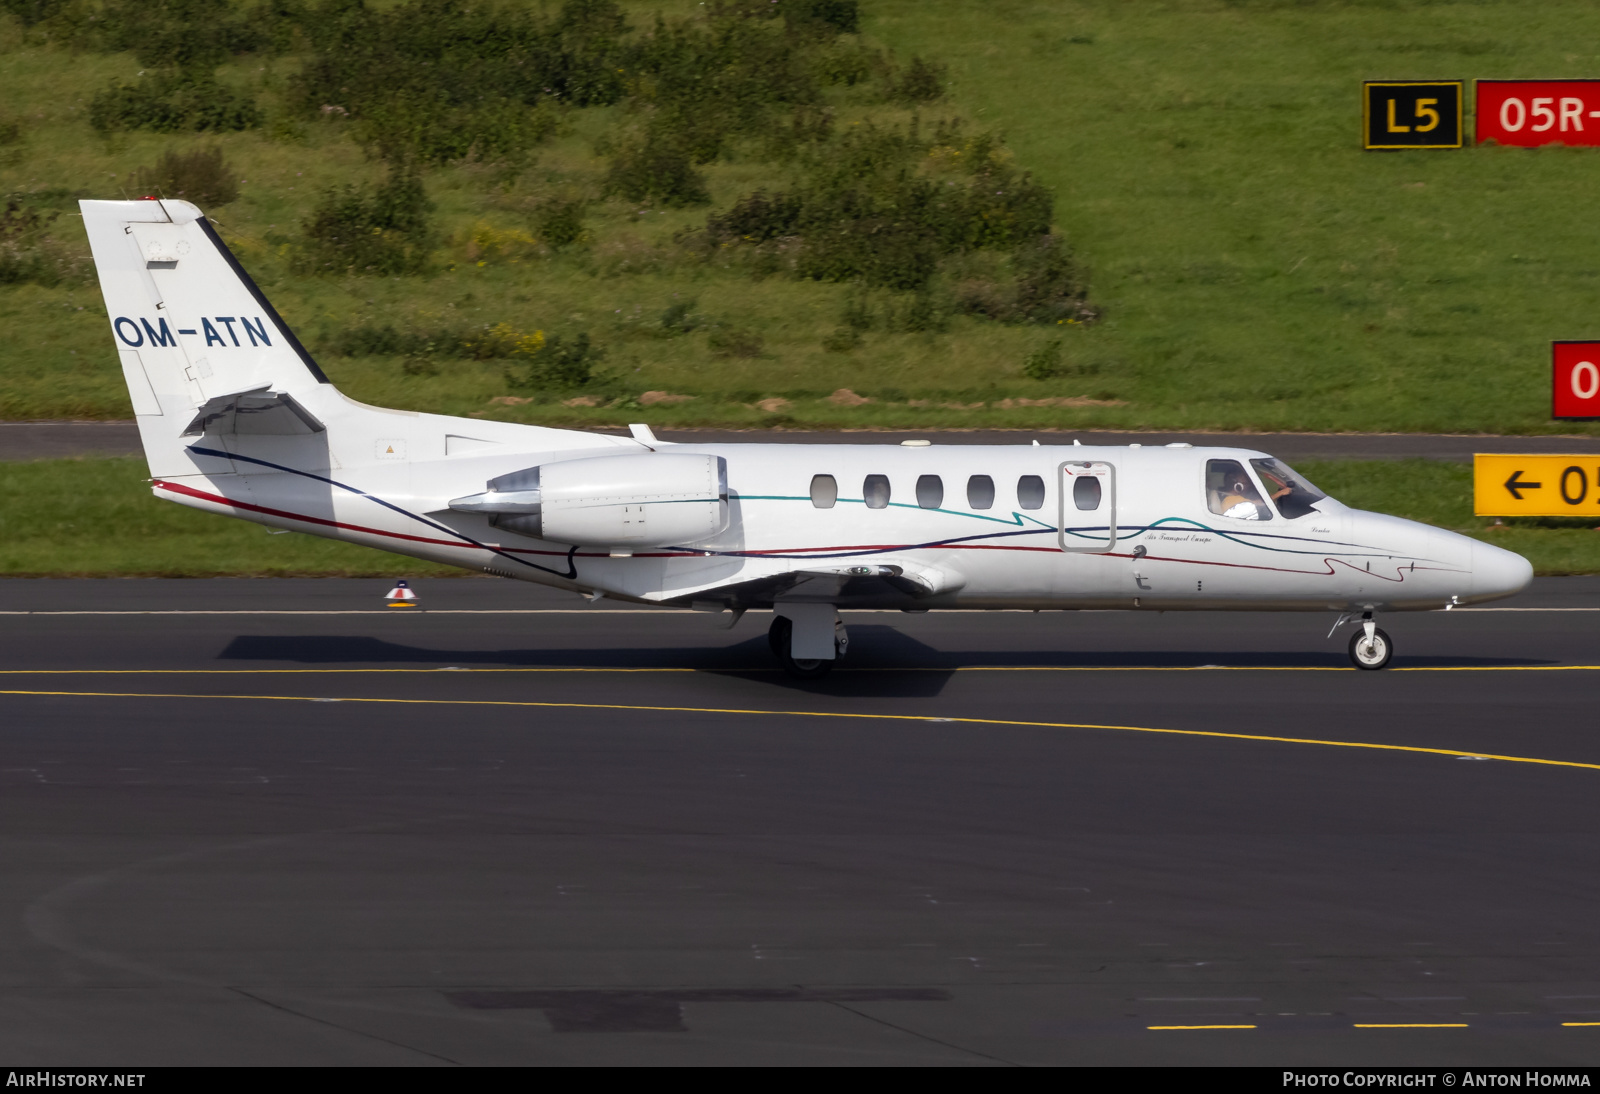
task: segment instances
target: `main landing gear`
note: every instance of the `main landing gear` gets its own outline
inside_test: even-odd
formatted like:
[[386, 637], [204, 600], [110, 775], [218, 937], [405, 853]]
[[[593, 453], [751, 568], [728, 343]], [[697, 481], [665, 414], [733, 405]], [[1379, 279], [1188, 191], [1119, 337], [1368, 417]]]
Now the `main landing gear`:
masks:
[[1353, 635], [1348, 648], [1351, 661], [1359, 670], [1379, 670], [1388, 665], [1393, 655], [1393, 644], [1387, 633], [1376, 627], [1371, 611], [1363, 613], [1361, 628]]
[[841, 623], [833, 622], [834, 659], [810, 658], [798, 658], [793, 655], [794, 637], [794, 623], [788, 616], [776, 615], [769, 629], [768, 637], [771, 650], [787, 674], [797, 679], [808, 680], [820, 679], [830, 673], [838, 658], [843, 658], [848, 646], [848, 638]]

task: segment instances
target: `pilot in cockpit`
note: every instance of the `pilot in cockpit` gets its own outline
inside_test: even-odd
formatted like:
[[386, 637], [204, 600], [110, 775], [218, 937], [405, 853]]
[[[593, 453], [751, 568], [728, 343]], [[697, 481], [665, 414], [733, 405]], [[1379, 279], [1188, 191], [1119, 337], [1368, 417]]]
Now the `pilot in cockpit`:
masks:
[[1259, 520], [1270, 519], [1270, 513], [1256, 488], [1241, 464], [1233, 460], [1213, 460], [1208, 462], [1208, 507], [1213, 513], [1239, 520]]

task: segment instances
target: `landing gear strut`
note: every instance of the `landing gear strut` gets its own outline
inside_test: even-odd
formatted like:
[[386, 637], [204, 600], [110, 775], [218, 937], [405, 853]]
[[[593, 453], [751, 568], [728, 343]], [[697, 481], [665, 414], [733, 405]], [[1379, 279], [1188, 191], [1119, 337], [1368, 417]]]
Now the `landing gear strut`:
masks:
[[1393, 644], [1386, 632], [1376, 627], [1371, 611], [1363, 613], [1361, 628], [1353, 635], [1349, 645], [1349, 655], [1356, 668], [1366, 670], [1378, 670], [1387, 666], [1393, 655]]
[[[796, 658], [792, 655], [793, 623], [787, 616], [776, 615], [769, 629], [768, 636], [770, 648], [787, 674], [797, 679], [808, 680], [820, 679], [830, 673], [836, 660]], [[848, 644], [848, 639], [842, 636], [843, 627], [836, 627], [835, 649], [837, 657], [842, 657]]]

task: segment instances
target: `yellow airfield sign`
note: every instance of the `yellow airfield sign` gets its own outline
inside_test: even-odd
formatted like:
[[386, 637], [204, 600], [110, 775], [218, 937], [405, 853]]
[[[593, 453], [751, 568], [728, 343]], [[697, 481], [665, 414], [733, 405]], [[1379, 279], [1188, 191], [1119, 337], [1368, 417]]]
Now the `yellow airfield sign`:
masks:
[[1600, 455], [1554, 455], [1474, 454], [1474, 490], [1475, 514], [1482, 516], [1543, 516], [1600, 517]]

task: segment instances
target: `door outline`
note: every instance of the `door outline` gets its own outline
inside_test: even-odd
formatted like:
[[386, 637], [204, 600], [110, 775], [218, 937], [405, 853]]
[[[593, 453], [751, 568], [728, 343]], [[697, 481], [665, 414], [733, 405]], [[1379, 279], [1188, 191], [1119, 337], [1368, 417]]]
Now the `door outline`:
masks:
[[[1057, 524], [1058, 544], [1063, 552], [1104, 554], [1114, 551], [1117, 541], [1116, 500], [1116, 465], [1104, 460], [1083, 460], [1079, 461], [1065, 461], [1058, 466], [1057, 477], [1059, 501], [1059, 512]], [[1084, 543], [1080, 541], [1069, 544], [1066, 531], [1068, 513], [1099, 513], [1103, 510], [1106, 514], [1107, 532], [1104, 543]], [[1094, 510], [1069, 509], [1069, 496], [1072, 492], [1070, 483], [1086, 474], [1092, 474], [1103, 482], [1101, 506]]]

